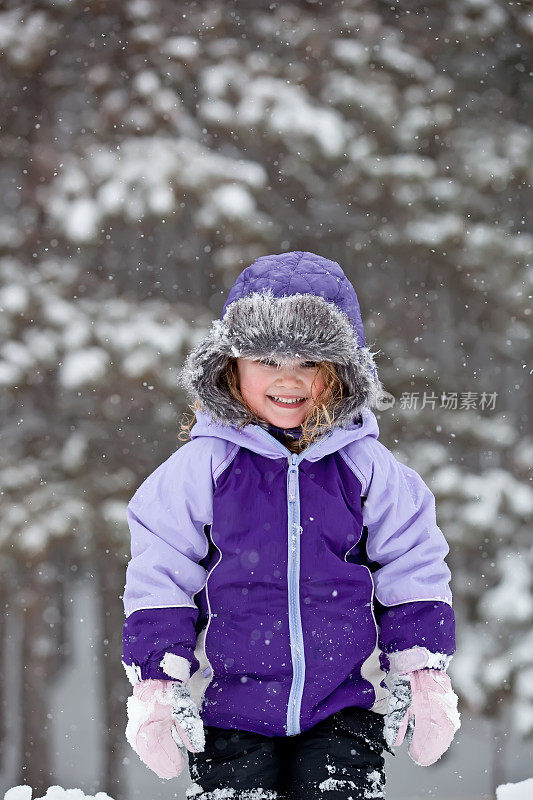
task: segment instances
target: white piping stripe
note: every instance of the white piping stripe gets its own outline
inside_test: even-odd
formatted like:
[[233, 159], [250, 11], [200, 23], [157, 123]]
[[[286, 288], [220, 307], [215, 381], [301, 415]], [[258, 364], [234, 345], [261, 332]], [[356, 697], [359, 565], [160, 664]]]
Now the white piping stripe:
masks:
[[370, 569], [365, 565], [361, 565], [367, 570], [370, 578], [372, 589], [371, 594], [370, 607], [375, 629], [375, 645], [373, 651], [363, 663], [361, 667], [361, 677], [372, 685], [375, 697], [374, 703], [370, 709], [377, 713], [386, 713], [386, 708], [384, 708], [384, 702], [390, 695], [390, 691], [381, 686], [381, 681], [386, 677], [386, 673], [381, 668], [379, 660], [379, 655], [381, 651], [378, 645], [379, 637], [379, 628], [374, 613], [374, 583]]
[[222, 473], [236, 456], [240, 448], [239, 445], [235, 444], [221, 464], [219, 464], [213, 472], [213, 479], [216, 486], [216, 482]]
[[179, 604], [175, 605], [151, 606], [144, 606], [137, 608], [128, 615], [126, 615], [128, 618], [138, 611], [143, 610], [153, 610], [171, 608], [197, 608], [197, 605], [185, 604]]

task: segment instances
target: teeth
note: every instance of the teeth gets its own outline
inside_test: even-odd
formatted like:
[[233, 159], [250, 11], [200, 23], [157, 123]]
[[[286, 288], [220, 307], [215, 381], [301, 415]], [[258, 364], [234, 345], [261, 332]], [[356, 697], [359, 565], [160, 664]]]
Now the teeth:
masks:
[[287, 404], [293, 404], [299, 402], [305, 398], [293, 398], [289, 399], [273, 396], [273, 399], [280, 402]]

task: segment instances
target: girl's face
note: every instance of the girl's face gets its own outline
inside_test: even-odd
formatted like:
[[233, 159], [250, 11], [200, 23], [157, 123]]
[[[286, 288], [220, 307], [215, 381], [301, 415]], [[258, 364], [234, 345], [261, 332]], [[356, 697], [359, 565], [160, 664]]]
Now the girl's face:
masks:
[[255, 360], [239, 357], [237, 360], [240, 390], [243, 397], [257, 416], [278, 427], [285, 428], [297, 427], [301, 424], [311, 409], [316, 398], [326, 386], [319, 374], [313, 384], [316, 372], [317, 362], [309, 361], [294, 361], [278, 367], [274, 361], [262, 360]]

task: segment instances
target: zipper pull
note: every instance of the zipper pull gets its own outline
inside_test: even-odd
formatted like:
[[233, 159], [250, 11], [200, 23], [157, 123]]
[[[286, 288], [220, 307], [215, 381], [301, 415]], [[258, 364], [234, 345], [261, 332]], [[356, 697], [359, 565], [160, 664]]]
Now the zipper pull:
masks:
[[296, 497], [296, 471], [290, 471], [289, 476], [289, 501], [294, 501]]
[[288, 458], [289, 466], [289, 478], [288, 487], [289, 501], [293, 502], [296, 498], [296, 487], [297, 471], [298, 455], [294, 453]]

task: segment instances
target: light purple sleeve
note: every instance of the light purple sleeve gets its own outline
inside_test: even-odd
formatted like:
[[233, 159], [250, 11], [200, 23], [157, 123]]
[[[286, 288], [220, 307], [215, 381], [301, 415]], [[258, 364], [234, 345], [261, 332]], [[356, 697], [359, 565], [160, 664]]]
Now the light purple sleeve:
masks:
[[398, 461], [387, 448], [375, 439], [366, 439], [357, 453], [360, 468], [364, 475], [363, 493], [366, 497], [363, 507], [363, 523], [368, 528], [367, 552], [370, 559], [382, 566], [373, 573], [376, 599], [383, 605], [392, 606], [415, 601], [443, 601], [451, 606], [452, 597], [449, 585], [451, 573], [444, 559], [449, 551], [448, 544], [436, 521], [435, 498], [418, 473]]
[[212, 522], [213, 479], [212, 474], [212, 449], [209, 438], [202, 438], [183, 445], [144, 481], [128, 504], [127, 517], [131, 535], [131, 559], [126, 570], [126, 584], [123, 600], [127, 616], [140, 609], [185, 606], [194, 606], [193, 595], [201, 589], [206, 580], [206, 570], [198, 563], [207, 553], [208, 544], [203, 528]]
[[214, 476], [226, 457], [226, 443], [211, 437], [200, 437], [184, 445], [162, 464], [144, 481], [128, 504], [127, 517], [131, 535], [131, 559], [126, 570], [126, 584], [123, 597], [126, 619], [123, 629], [123, 662], [132, 684], [138, 679], [180, 677], [186, 680], [191, 664], [194, 670], [199, 666], [194, 654], [196, 640], [195, 625], [199, 610], [193, 598], [205, 585], [208, 571], [199, 563], [207, 553], [209, 544], [203, 526], [212, 524]]

